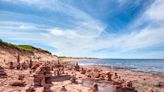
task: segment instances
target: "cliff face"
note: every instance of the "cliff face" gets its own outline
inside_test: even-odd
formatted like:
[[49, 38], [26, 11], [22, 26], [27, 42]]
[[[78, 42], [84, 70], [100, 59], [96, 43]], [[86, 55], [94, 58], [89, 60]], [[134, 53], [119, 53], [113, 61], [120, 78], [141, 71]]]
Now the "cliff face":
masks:
[[13, 44], [0, 41], [0, 61], [1, 65], [3, 63], [12, 62], [10, 61], [15, 62], [16, 62], [18, 54], [20, 57], [20, 61], [22, 62], [31, 60], [30, 59], [31, 57], [33, 61], [56, 61], [59, 59], [55, 56], [53, 54], [52, 56], [50, 52], [43, 50], [39, 48], [34, 47], [26, 45], [15, 45]]

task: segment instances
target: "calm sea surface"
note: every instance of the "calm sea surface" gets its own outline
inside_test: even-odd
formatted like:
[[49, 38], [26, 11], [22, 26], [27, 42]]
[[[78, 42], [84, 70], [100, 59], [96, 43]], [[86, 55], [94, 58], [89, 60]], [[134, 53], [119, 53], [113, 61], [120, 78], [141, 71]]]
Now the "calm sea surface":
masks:
[[125, 68], [130, 69], [136, 71], [150, 72], [155, 73], [163, 73], [164, 75], [164, 59], [98, 59], [96, 60], [87, 60], [79, 61], [79, 65], [85, 66], [92, 65], [99, 65], [108, 67], [119, 68]]

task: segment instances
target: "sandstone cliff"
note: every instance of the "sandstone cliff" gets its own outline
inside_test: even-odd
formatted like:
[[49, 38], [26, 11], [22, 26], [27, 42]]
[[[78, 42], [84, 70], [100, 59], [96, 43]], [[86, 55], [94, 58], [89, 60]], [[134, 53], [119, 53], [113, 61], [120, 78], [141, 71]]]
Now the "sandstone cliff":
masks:
[[20, 56], [20, 60], [21, 62], [28, 61], [31, 59], [34, 61], [56, 61], [58, 60], [57, 56], [52, 55], [51, 53], [45, 50], [38, 48], [28, 45], [17, 45], [9, 43], [2, 41], [0, 41], [0, 62], [1, 64], [9, 62], [16, 62], [18, 54]]

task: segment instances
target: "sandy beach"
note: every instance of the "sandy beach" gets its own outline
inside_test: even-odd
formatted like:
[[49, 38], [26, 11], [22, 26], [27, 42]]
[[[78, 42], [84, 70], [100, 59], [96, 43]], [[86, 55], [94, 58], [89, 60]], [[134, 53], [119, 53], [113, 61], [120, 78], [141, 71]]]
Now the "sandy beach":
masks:
[[[25, 67], [21, 67], [25, 64], [21, 63], [20, 65], [21, 65], [20, 69], [15, 68], [17, 67], [11, 69], [11, 66], [7, 65], [1, 68], [0, 88], [0, 92], [164, 92], [164, 75], [147, 73], [141, 72], [134, 72], [129, 70], [123, 69], [113, 69], [100, 66], [91, 66], [83, 67], [78, 65], [78, 64], [74, 65], [66, 63], [59, 63], [49, 62], [45, 63], [41, 62], [35, 63], [33, 61], [33, 65], [31, 68]], [[40, 78], [40, 80], [37, 79]]]

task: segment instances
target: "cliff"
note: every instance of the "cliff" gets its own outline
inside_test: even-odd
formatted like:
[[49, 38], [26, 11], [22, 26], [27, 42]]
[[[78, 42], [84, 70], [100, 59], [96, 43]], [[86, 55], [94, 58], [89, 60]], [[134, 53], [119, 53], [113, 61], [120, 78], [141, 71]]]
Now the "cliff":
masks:
[[3, 61], [5, 63], [9, 62], [13, 61], [11, 62], [16, 62], [18, 54], [20, 57], [21, 62], [30, 60], [31, 58], [34, 61], [56, 61], [58, 60], [57, 56], [52, 55], [51, 53], [45, 50], [38, 48], [28, 45], [19, 45], [13, 44], [0, 40], [0, 61], [2, 65]]

